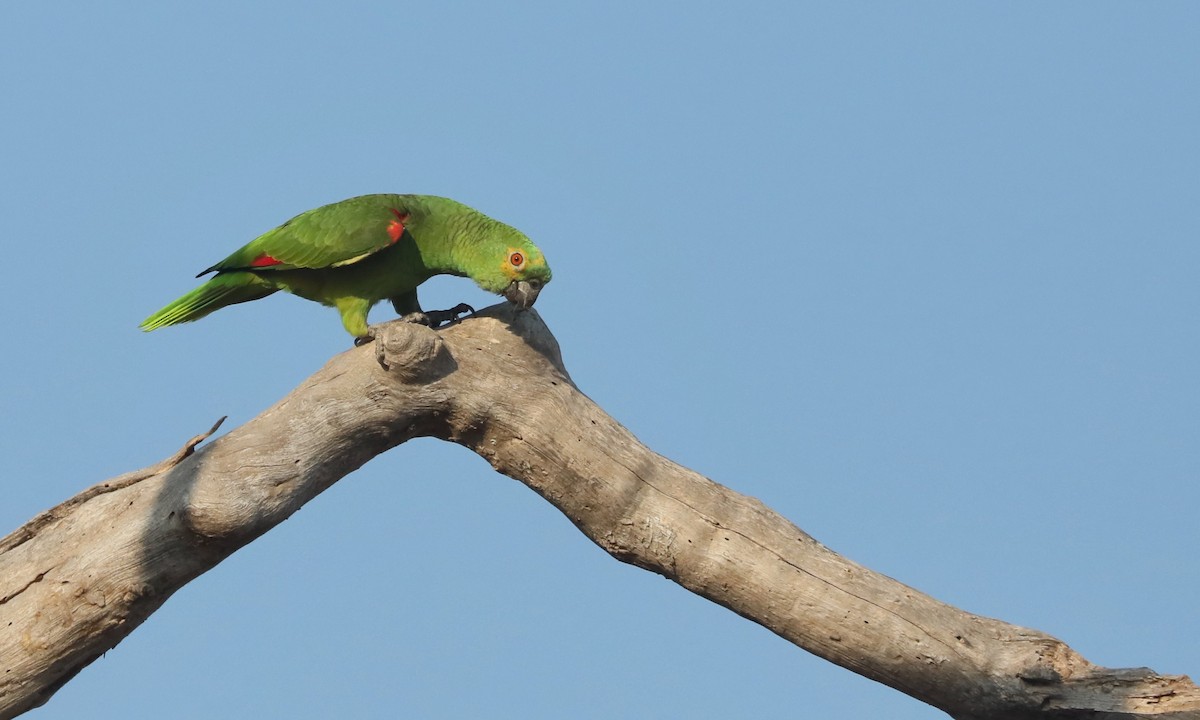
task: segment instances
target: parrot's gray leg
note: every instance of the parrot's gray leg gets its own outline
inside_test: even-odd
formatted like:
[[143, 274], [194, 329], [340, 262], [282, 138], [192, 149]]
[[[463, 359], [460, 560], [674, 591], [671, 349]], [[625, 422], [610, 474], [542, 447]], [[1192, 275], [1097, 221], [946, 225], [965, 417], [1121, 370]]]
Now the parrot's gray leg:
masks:
[[425, 325], [435, 329], [447, 324], [451, 324], [459, 320], [461, 315], [475, 313], [474, 309], [469, 305], [462, 303], [448, 310], [422, 311], [417, 298], [417, 293], [415, 289], [402, 295], [390, 298], [391, 304], [404, 321]]
[[453, 324], [461, 320], [460, 315], [473, 315], [475, 312], [474, 308], [465, 303], [460, 303], [451, 309], [425, 312], [424, 314], [428, 321], [429, 326], [436, 329], [445, 325]]
[[437, 327], [422, 310], [418, 300], [416, 289], [390, 299], [393, 307], [403, 321], [433, 327]]
[[406, 322], [432, 327], [433, 325], [426, 313], [421, 311], [404, 314], [400, 319]]
[[405, 318], [411, 315], [422, 314], [422, 310], [417, 297], [417, 293], [414, 288], [413, 290], [398, 296], [390, 298], [390, 301], [398, 315]]

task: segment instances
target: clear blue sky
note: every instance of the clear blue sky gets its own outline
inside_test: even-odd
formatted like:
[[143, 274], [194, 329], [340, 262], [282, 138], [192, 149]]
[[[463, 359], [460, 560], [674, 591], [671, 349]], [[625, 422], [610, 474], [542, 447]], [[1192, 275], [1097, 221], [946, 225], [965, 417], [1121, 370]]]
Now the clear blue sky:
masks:
[[[140, 319], [191, 287], [196, 272], [287, 217], [321, 204], [368, 192], [420, 192], [453, 196], [522, 229], [543, 247], [556, 275], [538, 303], [579, 386], [656, 451], [769, 504], [838, 552], [964, 609], [1053, 633], [1097, 663], [1199, 675], [1200, 333], [1200, 5], [1191, 2], [639, 3], [25, 3], [0, 8], [0, 192], [7, 278], [0, 286], [2, 533], [95, 481], [160, 460], [221, 415], [243, 424], [349, 344], [333, 311], [281, 295], [146, 336]], [[556, 718], [943, 717], [939, 712], [819, 660], [658, 577], [610, 560], [537, 496], [459, 447], [426, 439], [397, 448], [335, 486], [284, 524], [193, 583], [31, 717]], [[466, 280], [441, 279], [422, 293], [427, 308], [489, 300]]]

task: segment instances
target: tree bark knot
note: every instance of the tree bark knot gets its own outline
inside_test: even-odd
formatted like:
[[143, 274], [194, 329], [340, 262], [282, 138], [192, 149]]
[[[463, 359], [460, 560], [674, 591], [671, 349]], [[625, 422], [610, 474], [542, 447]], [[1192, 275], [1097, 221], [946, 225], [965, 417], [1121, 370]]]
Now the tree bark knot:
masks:
[[445, 376], [455, 370], [455, 364], [444, 342], [437, 331], [426, 326], [401, 320], [397, 320], [376, 327], [375, 341], [362, 351], [373, 350], [376, 360], [381, 368], [405, 383], [429, 382]]

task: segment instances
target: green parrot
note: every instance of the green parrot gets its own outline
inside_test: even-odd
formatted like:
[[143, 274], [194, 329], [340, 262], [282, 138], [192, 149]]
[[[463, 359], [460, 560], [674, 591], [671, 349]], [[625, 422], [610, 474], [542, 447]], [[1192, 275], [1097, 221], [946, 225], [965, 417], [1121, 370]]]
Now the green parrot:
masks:
[[359, 345], [374, 338], [366, 318], [372, 305], [388, 299], [401, 316], [436, 327], [474, 310], [463, 303], [449, 310], [421, 312], [416, 287], [434, 275], [445, 274], [469, 277], [486, 291], [502, 295], [521, 308], [531, 307], [552, 274], [540, 250], [522, 233], [454, 200], [435, 196], [376, 194], [356, 197], [307, 211], [262, 235], [197, 276], [215, 272], [215, 277], [145, 319], [140, 326], [145, 331], [196, 320], [224, 306], [260, 299], [280, 290], [338, 309], [345, 328]]

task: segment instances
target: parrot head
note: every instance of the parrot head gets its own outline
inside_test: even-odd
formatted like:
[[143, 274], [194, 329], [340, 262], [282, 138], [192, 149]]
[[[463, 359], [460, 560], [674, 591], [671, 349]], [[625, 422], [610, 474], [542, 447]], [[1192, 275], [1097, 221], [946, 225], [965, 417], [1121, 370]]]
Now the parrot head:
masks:
[[509, 225], [495, 220], [465, 205], [449, 199], [424, 196], [421, 204], [407, 209], [412, 213], [406, 226], [418, 239], [423, 231], [419, 224], [431, 222], [440, 236], [455, 244], [455, 261], [452, 273], [470, 277], [482, 290], [505, 297], [511, 303], [523, 309], [531, 307], [544, 287], [551, 279], [551, 271], [541, 251], [525, 234]]
[[540, 250], [527, 238], [515, 231], [494, 246], [498, 251], [477, 272], [470, 275], [483, 290], [504, 296], [508, 301], [525, 310], [533, 305], [542, 289], [551, 280], [551, 271]]

